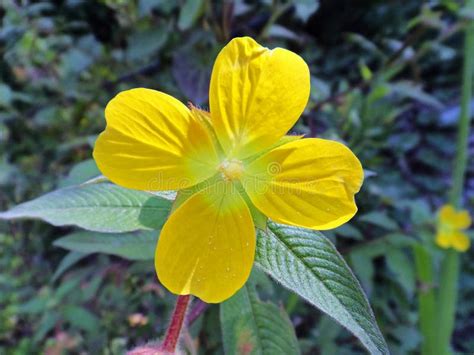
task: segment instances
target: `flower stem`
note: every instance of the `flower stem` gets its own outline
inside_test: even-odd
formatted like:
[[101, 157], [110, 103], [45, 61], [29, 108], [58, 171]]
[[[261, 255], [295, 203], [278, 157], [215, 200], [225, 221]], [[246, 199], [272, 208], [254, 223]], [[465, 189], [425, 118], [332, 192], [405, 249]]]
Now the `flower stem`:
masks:
[[160, 347], [160, 352], [165, 353], [175, 354], [176, 347], [184, 321], [187, 309], [190, 299], [190, 295], [180, 295], [177, 299], [175, 308], [164, 340]]
[[[472, 97], [472, 91], [474, 67], [474, 21], [470, 20], [466, 30], [464, 49], [463, 79], [462, 86], [461, 111], [458, 128], [457, 151], [454, 165], [453, 180], [453, 184], [450, 193], [450, 203], [459, 208], [461, 204], [467, 161], [468, 140], [470, 125], [471, 113], [470, 104]], [[441, 274], [438, 307], [439, 311], [437, 325], [438, 323], [438, 346], [439, 354], [448, 354], [451, 337], [454, 328], [454, 324], [457, 298], [457, 292], [459, 273], [459, 254], [454, 250], [450, 250], [445, 253], [441, 268]], [[474, 10], [474, 0], [466, 0], [466, 8], [469, 10]]]
[[[474, 66], [474, 21], [471, 20], [466, 30], [465, 41], [462, 90], [461, 107], [461, 112], [458, 125], [458, 132], [456, 156], [454, 165], [453, 180], [452, 187], [450, 193], [450, 203], [456, 207], [460, 207], [464, 183], [467, 163], [468, 147], [468, 140], [470, 127], [471, 113], [471, 106]], [[474, 10], [474, 0], [467, 0], [467, 6], [470, 10]]]
[[434, 285], [433, 264], [432, 257], [424, 245], [415, 245], [414, 252], [419, 285], [418, 290], [419, 316], [419, 322], [420, 330], [423, 336], [423, 341], [421, 351], [421, 355], [431, 355], [435, 353], [436, 337], [436, 311]]

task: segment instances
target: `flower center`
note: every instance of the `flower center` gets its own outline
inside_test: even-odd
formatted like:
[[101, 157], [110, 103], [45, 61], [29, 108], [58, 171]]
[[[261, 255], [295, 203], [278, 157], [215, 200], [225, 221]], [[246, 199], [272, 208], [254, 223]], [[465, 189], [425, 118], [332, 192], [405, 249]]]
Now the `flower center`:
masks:
[[244, 169], [243, 165], [241, 161], [237, 159], [233, 159], [229, 160], [225, 159], [219, 166], [218, 169], [222, 176], [225, 180], [233, 180], [238, 179], [242, 176]]
[[446, 234], [451, 234], [456, 231], [456, 228], [451, 225], [452, 224], [446, 223], [441, 223], [439, 227], [440, 231]]

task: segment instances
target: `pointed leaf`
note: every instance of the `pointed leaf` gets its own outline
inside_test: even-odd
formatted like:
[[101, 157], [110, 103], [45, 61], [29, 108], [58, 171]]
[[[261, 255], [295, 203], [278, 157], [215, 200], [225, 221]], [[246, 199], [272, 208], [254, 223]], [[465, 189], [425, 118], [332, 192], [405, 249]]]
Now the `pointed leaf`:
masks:
[[372, 354], [389, 354], [388, 349], [384, 339], [377, 325], [374, 315], [359, 283], [342, 257], [328, 239], [318, 232], [300, 228], [285, 226], [274, 223], [270, 223], [267, 231], [259, 231], [257, 243], [256, 262], [262, 269], [279, 282], [337, 321], [355, 335]]
[[141, 191], [127, 189], [108, 183], [99, 183], [95, 184], [86, 184], [69, 187], [53, 191], [31, 201], [20, 204], [5, 212], [0, 213], [0, 219], [8, 219], [31, 218], [43, 220], [56, 226], [75, 225], [85, 229], [102, 232], [125, 232], [143, 229], [148, 230], [161, 228], [170, 210], [172, 201], [165, 198]]
[[275, 355], [300, 354], [299, 346], [294, 331], [293, 327], [284, 310], [279, 308], [271, 303], [259, 301], [255, 288], [250, 281], [245, 286], [231, 298], [220, 305], [220, 314], [221, 324], [224, 342], [225, 354], [262, 354]]
[[54, 245], [76, 252], [87, 253], [105, 253], [120, 256], [127, 259], [136, 260], [153, 260], [154, 256], [157, 239], [159, 231], [143, 231], [132, 233], [101, 233], [82, 231], [74, 233], [68, 235], [55, 241]]
[[84, 258], [88, 256], [88, 253], [75, 252], [73, 251], [74, 252], [69, 252], [61, 261], [53, 275], [51, 281], [54, 282], [65, 272], [71, 267]]

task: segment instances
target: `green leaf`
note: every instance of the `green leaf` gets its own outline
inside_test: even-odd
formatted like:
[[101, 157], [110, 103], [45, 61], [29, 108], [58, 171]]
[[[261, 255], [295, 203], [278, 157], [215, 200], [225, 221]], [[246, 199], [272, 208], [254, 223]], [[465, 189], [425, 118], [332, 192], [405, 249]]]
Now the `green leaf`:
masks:
[[44, 339], [44, 338], [56, 325], [59, 320], [60, 322], [60, 315], [53, 311], [49, 311], [44, 313], [43, 314], [40, 321], [36, 328], [36, 330], [34, 334], [33, 341], [35, 343], [37, 343]]
[[72, 252], [70, 252], [62, 259], [55, 272], [52, 277], [51, 281], [54, 282], [66, 271], [75, 264], [81, 260], [89, 255], [88, 253]]
[[411, 82], [407, 81], [401, 81], [399, 82], [390, 84], [391, 91], [403, 97], [409, 98], [436, 109], [443, 109], [443, 104], [436, 98], [434, 96], [427, 93], [419, 86]]
[[266, 354], [273, 355], [300, 354], [299, 346], [294, 331], [293, 327], [287, 315], [284, 311], [273, 304], [260, 301], [254, 287], [250, 281], [245, 286], [231, 298], [220, 305], [220, 317], [224, 343], [225, 354]]
[[81, 162], [75, 165], [70, 171], [66, 178], [59, 182], [60, 187], [63, 187], [75, 185], [83, 183], [91, 179], [101, 175], [101, 173], [98, 168], [94, 160], [93, 159], [89, 159]]
[[100, 321], [96, 316], [86, 309], [81, 307], [72, 305], [69, 305], [64, 308], [63, 315], [66, 321], [67, 321], [73, 326], [91, 333], [97, 332], [99, 327]]
[[388, 230], [397, 230], [400, 228], [399, 227], [395, 221], [389, 217], [387, 215], [385, 212], [380, 212], [374, 211], [365, 214], [358, 217], [358, 220], [372, 224]]
[[7, 211], [0, 214], [0, 219], [8, 219], [31, 218], [43, 220], [56, 226], [73, 225], [89, 230], [101, 232], [125, 232], [139, 230], [161, 229], [171, 208], [171, 200], [141, 191], [127, 189], [108, 183], [100, 183], [98, 184], [87, 184], [60, 189], [54, 191], [28, 202], [23, 203]]
[[158, 52], [167, 42], [170, 31], [169, 26], [162, 26], [160, 27], [152, 27], [143, 31], [132, 32], [128, 40], [128, 46], [126, 54], [129, 61], [142, 61]]
[[103, 253], [115, 255], [132, 260], [152, 260], [154, 257], [156, 243], [159, 231], [142, 231], [133, 233], [124, 233], [120, 234], [112, 233], [103, 234], [94, 232], [82, 231], [73, 233], [55, 241], [54, 245], [76, 252], [87, 253]]
[[5, 107], [9, 106], [12, 100], [12, 91], [10, 87], [4, 84], [0, 84], [0, 107]]
[[300, 19], [304, 22], [307, 22], [309, 18], [319, 7], [319, 1], [313, 0], [293, 0], [293, 5], [294, 3], [296, 14], [295, 12], [296, 17]]
[[313, 305], [337, 321], [355, 335], [372, 354], [388, 354], [388, 348], [376, 322], [374, 315], [359, 283], [342, 257], [328, 239], [320, 233], [301, 228], [280, 225], [275, 223], [270, 223], [267, 232], [259, 232], [257, 241], [256, 262], [261, 268], [276, 280], [305, 299]]
[[178, 22], [178, 28], [181, 30], [185, 30], [190, 28], [200, 16], [204, 9], [204, 0], [186, 0], [180, 11]]
[[389, 268], [394, 275], [397, 280], [404, 289], [410, 298], [414, 295], [416, 284], [415, 266], [414, 266], [412, 261], [402, 250], [393, 248], [389, 250], [386, 256], [386, 261]]

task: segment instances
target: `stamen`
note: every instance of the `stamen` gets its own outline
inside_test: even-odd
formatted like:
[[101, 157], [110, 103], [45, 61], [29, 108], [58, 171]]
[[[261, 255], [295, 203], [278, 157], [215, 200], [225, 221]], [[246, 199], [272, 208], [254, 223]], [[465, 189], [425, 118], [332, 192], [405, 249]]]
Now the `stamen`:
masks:
[[240, 179], [243, 173], [244, 169], [243, 165], [241, 161], [237, 159], [233, 159], [229, 160], [225, 159], [219, 166], [218, 169], [221, 173], [223, 178], [226, 180], [231, 180]]

